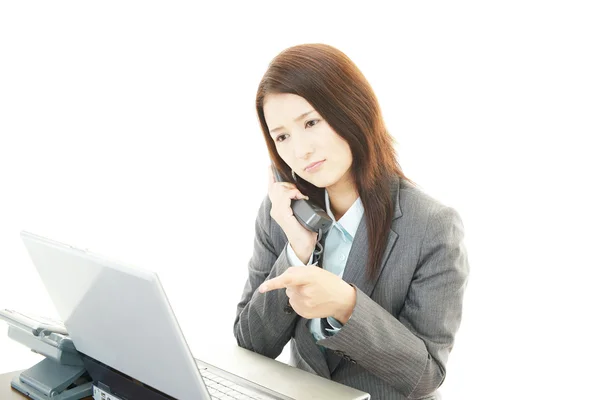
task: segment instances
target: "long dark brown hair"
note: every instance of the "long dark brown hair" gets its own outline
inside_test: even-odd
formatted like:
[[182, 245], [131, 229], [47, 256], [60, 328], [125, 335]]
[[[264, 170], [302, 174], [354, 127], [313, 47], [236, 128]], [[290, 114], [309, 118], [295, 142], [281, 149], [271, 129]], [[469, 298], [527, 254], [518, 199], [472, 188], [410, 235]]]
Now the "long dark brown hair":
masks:
[[[271, 160], [282, 173], [285, 181], [293, 182], [291, 170], [279, 156], [265, 120], [263, 105], [266, 95], [287, 93], [301, 96], [324, 118], [334, 131], [348, 143], [353, 157], [351, 172], [363, 205], [368, 232], [369, 255], [368, 262], [368, 277], [373, 279], [381, 262], [381, 258], [386, 246], [393, 215], [393, 199], [390, 194], [390, 187], [395, 179], [401, 178], [413, 182], [404, 175], [398, 162], [394, 148], [394, 139], [386, 129], [378, 101], [371, 86], [355, 64], [342, 51], [325, 44], [316, 43], [293, 46], [279, 53], [271, 62], [258, 87], [256, 98], [256, 108]], [[319, 188], [297, 176], [296, 184], [301, 192], [325, 209], [324, 188]]]

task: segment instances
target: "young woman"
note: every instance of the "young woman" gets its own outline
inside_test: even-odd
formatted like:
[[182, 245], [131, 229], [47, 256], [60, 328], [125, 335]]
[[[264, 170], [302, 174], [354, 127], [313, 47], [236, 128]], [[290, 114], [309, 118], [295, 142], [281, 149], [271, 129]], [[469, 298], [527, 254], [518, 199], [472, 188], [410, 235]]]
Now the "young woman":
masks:
[[[371, 394], [373, 399], [431, 399], [445, 378], [447, 361], [461, 320], [462, 302], [469, 269], [461, 218], [456, 211], [426, 194], [404, 175], [396, 159], [392, 138], [386, 129], [376, 96], [364, 76], [350, 59], [336, 48], [322, 44], [308, 44], [287, 48], [272, 61], [259, 85], [256, 100], [257, 114], [272, 161], [286, 182], [276, 182], [271, 173], [268, 192], [259, 210], [255, 225], [254, 252], [248, 267], [249, 275], [237, 311], [233, 332], [240, 346], [275, 359], [291, 339], [290, 364]], [[318, 265], [311, 265], [317, 242], [317, 234], [304, 228], [291, 212], [291, 199], [311, 200], [327, 211], [334, 223], [321, 241], [324, 249]]]

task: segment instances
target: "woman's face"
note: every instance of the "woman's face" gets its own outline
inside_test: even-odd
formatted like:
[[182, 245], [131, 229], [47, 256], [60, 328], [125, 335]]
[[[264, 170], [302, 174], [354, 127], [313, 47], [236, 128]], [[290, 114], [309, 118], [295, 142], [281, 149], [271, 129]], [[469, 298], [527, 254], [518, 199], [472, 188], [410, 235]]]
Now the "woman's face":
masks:
[[[332, 186], [341, 181], [349, 181], [352, 156], [350, 148], [347, 142], [335, 132], [310, 104], [302, 97], [292, 94], [270, 94], [265, 99], [263, 107], [266, 121], [271, 137], [275, 144], [279, 155], [292, 170], [300, 177], [317, 187], [326, 188]], [[314, 162], [321, 162], [313, 168], [309, 168]]]

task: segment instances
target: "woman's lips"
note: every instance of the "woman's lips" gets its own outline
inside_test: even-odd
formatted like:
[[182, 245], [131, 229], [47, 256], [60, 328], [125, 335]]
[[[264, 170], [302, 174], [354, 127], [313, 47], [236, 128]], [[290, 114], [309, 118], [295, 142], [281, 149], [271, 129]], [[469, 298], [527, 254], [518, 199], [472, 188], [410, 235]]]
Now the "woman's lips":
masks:
[[311, 164], [307, 167], [305, 169], [306, 172], [313, 172], [320, 168], [321, 166], [325, 161], [326, 160], [321, 160], [321, 161]]

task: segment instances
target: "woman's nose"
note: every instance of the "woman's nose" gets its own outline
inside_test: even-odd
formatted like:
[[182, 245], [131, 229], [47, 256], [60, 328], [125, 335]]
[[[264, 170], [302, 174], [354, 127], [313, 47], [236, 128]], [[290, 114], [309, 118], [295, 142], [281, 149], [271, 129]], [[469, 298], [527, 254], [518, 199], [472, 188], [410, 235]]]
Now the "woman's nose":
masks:
[[305, 159], [309, 157], [314, 151], [314, 146], [312, 142], [308, 139], [301, 136], [307, 136], [301, 134], [296, 136], [294, 142], [294, 149], [296, 158], [301, 159]]

